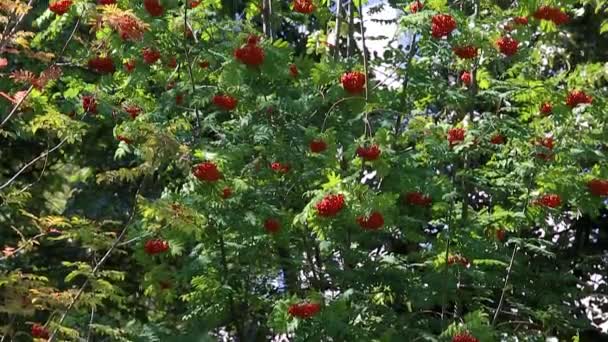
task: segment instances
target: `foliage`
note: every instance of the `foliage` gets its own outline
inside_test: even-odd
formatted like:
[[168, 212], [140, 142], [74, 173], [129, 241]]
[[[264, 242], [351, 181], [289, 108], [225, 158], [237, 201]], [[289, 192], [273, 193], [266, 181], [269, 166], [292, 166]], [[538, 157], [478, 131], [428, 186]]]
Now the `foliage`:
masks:
[[[589, 283], [598, 274], [606, 274], [608, 170], [607, 70], [600, 51], [575, 37], [588, 30], [599, 36], [607, 31], [605, 2], [427, 1], [422, 9], [398, 17], [399, 31], [407, 33], [408, 48], [389, 43], [382, 56], [367, 59], [358, 10], [337, 20], [332, 2], [312, 2], [317, 8], [311, 16], [294, 12], [286, 2], [119, 0], [112, 4], [75, 0], [63, 15], [40, 4], [0, 0], [2, 35], [0, 43], [0, 154], [2, 162], [0, 174], [0, 333], [15, 341], [30, 339], [34, 322], [45, 326], [49, 340], [184, 341], [218, 340], [265, 341], [284, 336], [294, 341], [447, 341], [464, 332], [482, 341], [598, 340], [582, 300], [599, 301], [607, 285]], [[550, 5], [571, 16], [568, 25], [534, 18], [541, 5]], [[437, 38], [439, 21], [433, 16], [450, 13], [458, 27], [444, 38]], [[341, 76], [353, 70], [368, 76], [362, 89], [341, 85]], [[400, 85], [387, 87], [379, 75], [387, 64], [393, 68]], [[457, 58], [452, 48], [466, 45], [479, 48], [472, 59]], [[497, 42], [508, 35], [520, 43], [510, 57]], [[469, 85], [460, 81], [463, 70], [473, 76]], [[515, 24], [513, 17], [526, 16], [529, 24]], [[330, 41], [340, 27], [342, 40]], [[367, 42], [385, 38], [366, 35]], [[294, 311], [296, 303], [307, 310]]]

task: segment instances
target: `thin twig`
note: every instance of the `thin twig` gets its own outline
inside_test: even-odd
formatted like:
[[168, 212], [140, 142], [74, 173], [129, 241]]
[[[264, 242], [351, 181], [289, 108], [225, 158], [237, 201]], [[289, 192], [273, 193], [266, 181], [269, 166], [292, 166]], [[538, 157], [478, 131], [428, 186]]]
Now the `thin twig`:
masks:
[[335, 33], [336, 35], [334, 43], [334, 57], [336, 60], [339, 59], [340, 55], [340, 44], [339, 44], [341, 29], [342, 19], [341, 15], [342, 9], [342, 0], [337, 0], [336, 5], [336, 24]]
[[364, 20], [362, 6], [362, 3], [358, 8], [360, 19], [360, 26], [362, 41], [362, 55], [364, 64], [365, 84], [365, 101], [368, 101], [369, 78], [368, 71], [368, 67], [367, 52], [365, 36], [365, 29]]
[[0, 186], [0, 191], [8, 186], [16, 179], [26, 170], [32, 165], [36, 163], [39, 160], [46, 157], [46, 156], [62, 147], [69, 138], [70, 137], [67, 137], [62, 140], [55, 146], [51, 149], [42, 153], [38, 156], [29, 162], [25, 165], [14, 175], [10, 179]]
[[90, 341], [92, 333], [92, 327], [91, 327], [94, 321], [95, 311], [95, 307], [92, 307], [91, 309], [91, 313], [88, 330], [86, 342]]
[[[184, 32], [184, 49], [186, 57], [186, 62], [192, 90], [192, 97], [196, 93], [196, 89], [192, 69], [191, 61], [189, 53], [188, 44], [188, 40], [186, 32]], [[195, 136], [200, 137], [201, 129], [200, 117], [199, 110], [198, 106], [195, 107], [196, 123], [196, 132]], [[188, 26], [188, 8], [189, 6], [187, 1], [184, 6], [184, 25], [186, 29]]]
[[[73, 38], [80, 24], [80, 16], [76, 22], [72, 31], [70, 35], [64, 44], [61, 50], [57, 56], [54, 61], [47, 69], [55, 66], [57, 62], [61, 59], [68, 45]], [[1, 129], [8, 121], [17, 111], [32, 91], [33, 89], [33, 85], [31, 85], [26, 92], [26, 94], [15, 104], [10, 112], [0, 124]]]
[[[134, 205], [131, 213], [121, 232], [117, 238], [116, 238], [111, 246], [95, 266], [92, 271], [90, 277], [87, 278], [81, 286], [78, 291], [65, 310], [57, 323], [58, 326], [61, 325], [82, 294], [89, 283], [90, 283], [91, 277], [94, 277], [101, 268], [125, 235], [132, 221], [135, 216], [137, 199], [143, 184], [143, 179], [139, 185], [135, 194], [134, 199]], [[48, 341], [49, 342], [53, 341], [57, 333], [58, 329], [54, 329]]]
[[493, 317], [491, 325], [495, 325], [495, 323], [498, 317], [504, 303], [504, 299], [506, 294], [508, 283], [512, 269], [517, 250], [518, 250], [518, 246], [515, 246], [513, 250], [513, 251], [509, 265], [507, 270], [507, 274], [505, 278], [505, 281], [503, 286], [501, 295], [498, 306]]

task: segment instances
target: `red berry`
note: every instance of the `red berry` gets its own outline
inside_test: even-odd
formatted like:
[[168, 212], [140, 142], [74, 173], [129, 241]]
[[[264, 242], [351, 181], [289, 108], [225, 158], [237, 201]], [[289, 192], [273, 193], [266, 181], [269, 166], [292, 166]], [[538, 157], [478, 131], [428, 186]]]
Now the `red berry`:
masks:
[[327, 148], [327, 144], [324, 140], [320, 139], [313, 139], [309, 144], [310, 151], [313, 153], [320, 153], [326, 150]]
[[294, 64], [290, 64], [289, 69], [290, 75], [295, 78], [296, 77], [299, 75], [299, 72], [296, 65]]
[[364, 73], [355, 71], [345, 73], [341, 77], [341, 82], [344, 89], [349, 93], [354, 94], [358, 94], [363, 92], [365, 85], [366, 79]]
[[209, 61], [205, 60], [199, 62], [199, 67], [204, 69], [208, 68], [210, 64]]
[[281, 225], [279, 221], [273, 218], [267, 218], [264, 223], [264, 227], [266, 231], [272, 234], [279, 232]]
[[452, 31], [456, 29], [457, 25], [456, 21], [452, 16], [445, 14], [437, 14], [432, 17], [432, 23], [431, 27], [432, 31], [432, 37], [437, 38], [447, 37]]
[[450, 146], [452, 146], [464, 141], [466, 133], [466, 130], [463, 128], [452, 128], [448, 130], [447, 138]]
[[123, 65], [125, 69], [128, 73], [131, 73], [135, 68], [136, 64], [135, 60], [129, 60], [125, 62], [124, 63]]
[[153, 64], [160, 59], [161, 55], [156, 49], [152, 48], [144, 48], [142, 51], [142, 55], [143, 59], [146, 64]]
[[593, 102], [593, 98], [582, 91], [578, 90], [571, 90], [567, 96], [566, 103], [570, 108], [574, 108], [580, 104], [590, 104]]
[[220, 94], [216, 95], [212, 98], [212, 100], [213, 104], [222, 109], [228, 111], [235, 109], [238, 103], [238, 100], [228, 95]]
[[570, 19], [567, 13], [563, 12], [558, 8], [547, 6], [540, 6], [534, 14], [534, 17], [539, 20], [545, 20], [552, 21], [555, 25], [560, 25], [568, 23]]
[[181, 105], [183, 104], [184, 96], [185, 95], [180, 94], [176, 94], [175, 99], [176, 105]]
[[255, 45], [259, 43], [260, 39], [260, 37], [256, 35], [252, 34], [247, 37], [246, 43], [249, 44]]
[[144, 7], [148, 13], [152, 16], [160, 16], [163, 14], [164, 10], [163, 6], [160, 4], [159, 0], [144, 0], [143, 5], [144, 3]]
[[97, 113], [97, 103], [94, 97], [90, 95], [86, 95], [82, 97], [82, 104], [84, 111], [88, 113], [95, 114]]
[[196, 8], [200, 3], [200, 1], [191, 1], [190, 4], [190, 8]]
[[193, 174], [196, 178], [202, 181], [211, 182], [215, 182], [219, 180], [222, 176], [220, 172], [215, 164], [207, 161], [208, 162], [203, 162], [198, 164], [194, 166]]
[[357, 217], [356, 221], [363, 229], [372, 230], [377, 230], [381, 228], [384, 224], [384, 219], [382, 214], [376, 211], [375, 211], [370, 214], [370, 215], [366, 217], [362, 216]]
[[122, 141], [126, 143], [127, 144], [131, 144], [132, 142], [133, 141], [121, 135], [117, 135], [116, 139], [119, 141]]
[[289, 315], [293, 317], [301, 318], [302, 319], [306, 319], [312, 317], [318, 313], [321, 309], [321, 305], [317, 303], [298, 303], [290, 306], [288, 310]]
[[540, 107], [540, 111], [544, 116], [548, 115], [552, 113], [553, 108], [552, 104], [548, 102], [544, 102]]
[[553, 137], [546, 137], [538, 140], [536, 144], [539, 146], [542, 151], [537, 153], [537, 157], [546, 160], [550, 160], [553, 156], [554, 141]]
[[460, 333], [454, 336], [453, 337], [452, 342], [479, 342], [479, 340], [473, 336], [467, 333]]
[[265, 54], [263, 49], [257, 45], [259, 37], [253, 35], [248, 38], [248, 42], [235, 50], [234, 52], [234, 56], [237, 60], [246, 65], [254, 67], [260, 66], [264, 62]]
[[410, 205], [414, 205], [422, 207], [426, 207], [432, 204], [432, 198], [419, 192], [410, 192], [405, 195], [405, 199], [406, 203]]
[[294, 0], [293, 5], [294, 11], [305, 14], [309, 14], [313, 12], [315, 10], [315, 6], [312, 1], [313, 0]]
[[367, 146], [361, 146], [357, 148], [356, 152], [359, 157], [366, 161], [372, 161], [377, 160], [381, 153], [381, 148], [380, 150], [379, 146], [374, 144], [375, 145]]
[[280, 173], [285, 173], [289, 172], [290, 168], [291, 167], [287, 164], [283, 164], [279, 162], [272, 162], [270, 166], [273, 171]]
[[511, 56], [517, 53], [519, 44], [519, 42], [515, 39], [509, 36], [503, 36], [497, 40], [497, 45], [501, 53], [502, 53], [507, 56]]
[[172, 68], [176, 68], [177, 66], [177, 61], [175, 57], [171, 57], [167, 63], [167, 67]]
[[97, 72], [101, 74], [110, 74], [115, 72], [115, 66], [112, 59], [108, 57], [95, 57], [97, 58], [90, 59], [88, 63], [89, 68], [96, 72]]
[[587, 183], [587, 186], [589, 190], [593, 195], [601, 197], [605, 197], [608, 196], [608, 180], [593, 179]]
[[447, 261], [448, 265], [459, 264], [466, 267], [470, 264], [470, 261], [465, 257], [458, 255], [450, 255]]
[[128, 105], [123, 108], [125, 112], [127, 112], [133, 120], [134, 119], [141, 113], [141, 108], [137, 107], [139, 106], [132, 105]]
[[478, 53], [478, 48], [473, 45], [467, 45], [463, 46], [455, 47], [451, 50], [459, 57], [465, 59], [471, 59], [476, 57]]
[[424, 5], [418, 0], [416, 0], [410, 4], [410, 12], [412, 13], [416, 13], [421, 10], [423, 9]]
[[516, 24], [521, 25], [527, 25], [529, 21], [527, 17], [523, 16], [517, 16], [519, 17], [514, 17], [513, 20]]
[[490, 142], [493, 144], [497, 145], [504, 144], [505, 142], [505, 137], [500, 134], [496, 133], [498, 134], [493, 135], [491, 138]]
[[471, 85], [472, 81], [472, 76], [470, 72], [464, 71], [463, 71], [460, 77], [460, 79], [464, 85], [468, 86]]
[[152, 239], [145, 242], [144, 249], [145, 253], [149, 255], [154, 255], [166, 252], [169, 248], [169, 243], [161, 239]]
[[502, 241], [504, 241], [506, 237], [506, 231], [503, 229], [497, 229], [495, 232], [497, 240]]
[[542, 196], [535, 201], [535, 204], [542, 206], [551, 208], [555, 208], [561, 205], [561, 198], [559, 195], [555, 194], [547, 194]]
[[324, 217], [332, 217], [338, 214], [343, 208], [345, 203], [344, 199], [344, 195], [340, 194], [335, 195], [331, 194], [324, 197], [321, 201], [316, 204], [317, 214]]
[[232, 189], [228, 187], [226, 187], [222, 190], [222, 194], [221, 195], [223, 199], [226, 199], [231, 197], [233, 192], [232, 193]]
[[60, 16], [68, 12], [72, 4], [72, 0], [60, 0], [52, 2], [51, 2], [48, 7], [50, 11]]
[[47, 328], [42, 325], [36, 323], [32, 325], [31, 330], [32, 337], [37, 338], [49, 339], [49, 332]]

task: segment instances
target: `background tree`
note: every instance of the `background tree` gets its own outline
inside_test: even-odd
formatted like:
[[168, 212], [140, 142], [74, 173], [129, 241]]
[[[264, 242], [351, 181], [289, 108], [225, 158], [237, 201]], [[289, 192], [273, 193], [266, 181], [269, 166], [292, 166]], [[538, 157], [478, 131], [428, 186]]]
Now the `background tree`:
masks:
[[[0, 316], [2, 339], [166, 341], [211, 340], [262, 341], [284, 338], [296, 341], [545, 341], [549, 336], [560, 340], [600, 341], [599, 320], [590, 321], [589, 309], [606, 306], [606, 198], [608, 191], [605, 55], [588, 42], [603, 42], [605, 2], [522, 3], [479, 1], [408, 3], [398, 25], [413, 38], [407, 46], [391, 47], [373, 59], [367, 48], [366, 25], [361, 2], [280, 2], [125, 0], [31, 2], [0, 0], [3, 24], [0, 46], [0, 79], [1, 198]], [[387, 88], [376, 71], [386, 65], [395, 65], [399, 89]]]

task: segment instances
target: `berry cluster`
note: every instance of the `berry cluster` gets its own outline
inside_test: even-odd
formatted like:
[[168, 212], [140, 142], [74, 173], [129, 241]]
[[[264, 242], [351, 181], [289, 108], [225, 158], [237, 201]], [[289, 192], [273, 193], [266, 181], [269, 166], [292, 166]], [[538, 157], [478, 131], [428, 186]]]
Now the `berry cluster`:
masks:
[[450, 255], [447, 260], [447, 264], [450, 265], [459, 264], [459, 265], [467, 267], [470, 263], [470, 261], [465, 257], [458, 255]]
[[468, 86], [472, 84], [472, 75], [471, 73], [467, 71], [463, 71], [460, 77], [461, 82], [466, 86]]
[[410, 4], [410, 12], [412, 13], [416, 13], [421, 10], [423, 9], [424, 5], [418, 0], [416, 0]]
[[504, 136], [498, 133], [491, 137], [490, 142], [491, 144], [498, 145], [504, 144], [506, 140]]
[[144, 246], [144, 250], [146, 254], [150, 255], [154, 255], [166, 252], [169, 248], [169, 246], [168, 242], [161, 239], [151, 239], [146, 242]]
[[593, 100], [593, 98], [582, 91], [578, 90], [574, 90], [570, 92], [569, 92], [566, 99], [566, 103], [570, 108], [574, 108], [580, 104], [591, 104]]
[[215, 164], [207, 161], [208, 162], [203, 162], [198, 164], [194, 166], [193, 174], [196, 178], [202, 181], [211, 182], [215, 182], [219, 180], [222, 176], [220, 172]]
[[235, 109], [238, 103], [237, 99], [229, 95], [223, 94], [218, 94], [214, 96], [213, 96], [212, 100], [213, 104], [222, 109], [228, 111]]
[[479, 342], [479, 340], [473, 336], [467, 333], [460, 333], [458, 334], [453, 336], [452, 341], [453, 342]]
[[234, 52], [234, 56], [237, 60], [246, 65], [254, 67], [260, 66], [264, 62], [265, 56], [264, 50], [258, 45], [258, 37], [253, 35], [248, 38], [247, 43], [238, 48]]
[[313, 0], [294, 0], [293, 5], [294, 11], [305, 14], [309, 14], [313, 12], [315, 10], [315, 6], [312, 1]]
[[549, 137], [542, 138], [538, 140], [537, 145], [541, 150], [541, 151], [536, 154], [538, 158], [540, 158], [546, 160], [550, 160], [553, 156], [554, 141], [553, 137], [549, 136]]
[[143, 2], [145, 10], [152, 16], [156, 17], [162, 15], [164, 11], [164, 7], [161, 5], [159, 0], [144, 0]]
[[432, 25], [431, 23], [432, 37], [437, 38], [447, 37], [452, 31], [456, 29], [457, 25], [456, 21], [452, 16], [445, 14], [437, 14], [432, 17]]
[[297, 66], [294, 64], [290, 64], [289, 67], [289, 71], [291, 76], [295, 78], [296, 77], [300, 74], [299, 73]]
[[335, 195], [331, 194], [325, 197], [319, 202], [316, 205], [318, 215], [325, 217], [332, 217], [336, 215], [341, 211], [345, 204], [344, 195], [340, 194]]
[[504, 36], [500, 38], [499, 38], [496, 43], [498, 47], [500, 52], [507, 56], [511, 56], [517, 53], [519, 44], [519, 42], [515, 39], [509, 36]]
[[452, 49], [455, 54], [459, 57], [465, 59], [470, 59], [475, 58], [478, 54], [478, 48], [473, 45], [465, 45], [463, 46], [459, 46]]
[[450, 146], [453, 146], [465, 140], [466, 130], [463, 128], [452, 128], [448, 130], [447, 139], [449, 143]]
[[341, 82], [343, 87], [348, 93], [353, 94], [359, 94], [364, 91], [366, 79], [365, 75], [363, 73], [356, 71], [353, 71], [345, 73], [341, 76]]
[[36, 323], [32, 325], [31, 329], [31, 333], [32, 337], [37, 338], [48, 339], [49, 337], [49, 332], [47, 328], [42, 325]]
[[317, 303], [296, 303], [298, 304], [293, 304], [289, 307], [288, 312], [290, 316], [299, 318], [304, 319], [312, 317], [318, 313], [321, 309], [321, 305]]
[[110, 74], [115, 72], [115, 67], [114, 63], [112, 59], [108, 57], [95, 57], [97, 58], [90, 59], [88, 63], [88, 67], [94, 71], [101, 74]]
[[231, 197], [233, 192], [231, 188], [227, 187], [225, 187], [222, 191], [221, 196], [223, 199], [227, 199]]
[[371, 230], [377, 230], [381, 228], [384, 224], [384, 219], [382, 214], [376, 211], [374, 211], [368, 216], [367, 217], [363, 216], [359, 216], [356, 220], [359, 225], [360, 226], [364, 229]]
[[324, 140], [320, 139], [312, 139], [309, 144], [309, 148], [312, 153], [320, 153], [326, 150], [327, 148], [327, 144]]
[[372, 144], [374, 145], [368, 146], [361, 146], [357, 148], [356, 152], [358, 156], [362, 159], [366, 161], [372, 161], [377, 160], [381, 153], [381, 150], [378, 145]]
[[521, 25], [527, 25], [529, 22], [528, 17], [522, 16], [517, 16], [519, 17], [514, 17], [513, 20], [516, 24]]
[[90, 95], [86, 95], [82, 97], [82, 102], [83, 110], [88, 113], [92, 114], [96, 114], [97, 112], [97, 103], [94, 97]]
[[131, 118], [134, 119], [141, 113], [141, 108], [137, 107], [139, 106], [131, 105], [127, 105], [123, 107], [124, 111], [128, 113]]
[[49, 10], [54, 13], [61, 16], [62, 15], [68, 12], [72, 4], [72, 0], [59, 0], [53, 2], [49, 4]]
[[587, 186], [589, 190], [593, 195], [597, 196], [604, 197], [608, 196], [608, 180], [593, 179], [587, 183]]
[[269, 218], [265, 220], [264, 225], [265, 230], [269, 233], [273, 234], [278, 233], [281, 227], [281, 225], [279, 221], [273, 218]]
[[552, 113], [553, 109], [553, 108], [552, 104], [548, 102], [544, 102], [540, 107], [540, 113], [546, 116]]
[[561, 204], [561, 198], [559, 195], [555, 194], [547, 194], [540, 197], [534, 201], [534, 204], [539, 205], [544, 207], [555, 208], [559, 207]]
[[145, 63], [150, 65], [153, 64], [160, 59], [161, 55], [160, 52], [153, 48], [144, 48], [142, 51], [142, 55], [144, 62]]
[[130, 73], [134, 70], [136, 65], [136, 61], [131, 59], [132, 60], [125, 61], [123, 65], [126, 71], [126, 72]]
[[290, 169], [290, 167], [288, 164], [284, 164], [279, 162], [272, 162], [270, 166], [273, 171], [280, 173], [288, 173]]
[[560, 25], [568, 23], [570, 19], [569, 15], [560, 9], [555, 7], [545, 6], [540, 6], [534, 14], [534, 17], [539, 20], [545, 20], [552, 21], [556, 25]]
[[432, 197], [428, 196], [416, 191], [417, 192], [410, 192], [405, 195], [405, 202], [409, 205], [413, 205], [422, 207], [426, 207], [432, 204]]

